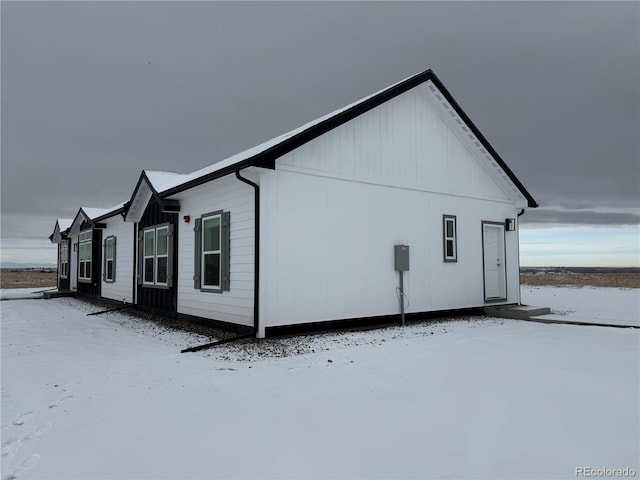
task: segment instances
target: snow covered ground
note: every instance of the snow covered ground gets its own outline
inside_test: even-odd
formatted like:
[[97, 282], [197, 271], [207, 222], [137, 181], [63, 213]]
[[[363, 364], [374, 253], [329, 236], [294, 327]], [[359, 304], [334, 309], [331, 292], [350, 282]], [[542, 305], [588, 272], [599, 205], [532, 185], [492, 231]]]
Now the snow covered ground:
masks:
[[640, 326], [640, 289], [628, 289], [581, 287], [576, 288], [558, 287], [522, 286], [521, 291], [521, 300], [523, 304], [552, 307], [552, 314], [539, 317], [543, 319], [554, 319], [566, 321], [575, 321], [591, 323], [606, 323], [618, 325], [633, 325]]
[[[97, 307], [69, 297], [52, 300], [17, 300], [1, 302], [2, 364], [2, 479], [377, 478], [576, 478], [576, 468], [631, 469], [640, 477], [640, 330], [634, 329], [542, 324], [500, 319], [474, 318], [353, 333], [338, 333], [230, 345], [196, 353], [180, 354], [180, 349], [207, 340], [198, 335], [174, 331], [116, 312], [87, 318]], [[522, 301], [552, 308], [562, 319], [638, 319], [638, 290], [525, 287]], [[1, 297], [12, 297], [12, 292], [4, 290]]]

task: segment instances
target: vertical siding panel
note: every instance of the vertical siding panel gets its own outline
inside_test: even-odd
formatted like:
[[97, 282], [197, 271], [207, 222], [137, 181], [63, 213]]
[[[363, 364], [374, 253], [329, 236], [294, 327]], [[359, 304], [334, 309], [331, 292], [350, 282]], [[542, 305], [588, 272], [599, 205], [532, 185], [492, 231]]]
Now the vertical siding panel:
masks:
[[177, 254], [177, 241], [180, 229], [177, 214], [171, 214], [162, 212], [162, 206], [152, 199], [141, 218], [139, 225], [140, 232], [145, 228], [166, 223], [172, 224], [174, 229], [173, 237], [173, 256], [172, 260], [173, 268], [173, 280], [172, 285], [167, 288], [150, 288], [141, 284], [137, 284], [137, 304], [142, 310], [167, 316], [173, 317], [177, 312], [177, 273], [180, 267]]
[[431, 94], [422, 92], [417, 88], [401, 95], [340, 126], [279, 159], [278, 164], [282, 166], [289, 165], [301, 171], [414, 188], [441, 191], [453, 191], [471, 196], [475, 195], [493, 199], [508, 200], [508, 196], [496, 183], [468, 146], [469, 139], [455, 125], [455, 132], [449, 128], [452, 118], [429, 100]]

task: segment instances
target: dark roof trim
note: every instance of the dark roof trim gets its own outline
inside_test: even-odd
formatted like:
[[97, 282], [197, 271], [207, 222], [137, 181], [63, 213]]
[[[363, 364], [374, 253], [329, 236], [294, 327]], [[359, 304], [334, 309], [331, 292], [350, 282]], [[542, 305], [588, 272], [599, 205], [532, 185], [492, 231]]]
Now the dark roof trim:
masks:
[[152, 196], [157, 199], [160, 197], [158, 193], [153, 186], [151, 181], [148, 178], [144, 169], [141, 174], [131, 197], [128, 203], [130, 203], [136, 196], [141, 185], [143, 181], [146, 182], [152, 193]]
[[124, 206], [123, 206], [104, 215], [97, 217], [93, 219], [93, 223], [95, 223], [100, 222], [100, 221], [114, 216], [120, 214], [124, 211]]
[[454, 109], [478, 139], [485, 148], [494, 158], [510, 179], [516, 186], [527, 200], [529, 208], [535, 208], [539, 206], [533, 197], [527, 190], [484, 136], [475, 125], [435, 74], [429, 70], [432, 82], [441, 92]]
[[[181, 192], [233, 173], [239, 170], [252, 166], [275, 169], [275, 160], [281, 155], [275, 156], [265, 155], [272, 149], [269, 149], [254, 156], [236, 163], [228, 166], [222, 169], [202, 176], [186, 182], [175, 187], [169, 189], [159, 194], [160, 199]], [[282, 142], [286, 143], [289, 139]]]
[[219, 170], [194, 179], [160, 193], [160, 197], [166, 197], [224, 176], [247, 167], [252, 166], [274, 169], [276, 159], [353, 119], [413, 88], [429, 80], [437, 87], [483, 145], [490, 153], [527, 200], [529, 207], [536, 208], [538, 204], [469, 118], [435, 74], [429, 69], [388, 88], [369, 98], [316, 124], [297, 134], [290, 137], [260, 153]]
[[152, 198], [156, 200], [160, 199], [158, 192], [154, 188], [151, 182], [148, 178], [145, 171], [143, 170], [136, 185], [132, 194], [129, 200], [124, 204], [122, 209], [117, 213], [122, 213], [125, 221], [126, 221], [126, 217], [129, 211], [129, 209], [138, 193], [138, 191], [143, 181], [146, 182], [152, 193]]

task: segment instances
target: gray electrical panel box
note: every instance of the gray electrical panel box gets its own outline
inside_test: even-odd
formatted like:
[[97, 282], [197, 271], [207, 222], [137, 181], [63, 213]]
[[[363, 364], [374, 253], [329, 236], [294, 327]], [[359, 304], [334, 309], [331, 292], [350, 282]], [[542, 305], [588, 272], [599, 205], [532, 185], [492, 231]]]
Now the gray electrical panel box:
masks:
[[395, 245], [394, 248], [395, 270], [398, 271], [409, 271], [409, 246], [405, 245]]

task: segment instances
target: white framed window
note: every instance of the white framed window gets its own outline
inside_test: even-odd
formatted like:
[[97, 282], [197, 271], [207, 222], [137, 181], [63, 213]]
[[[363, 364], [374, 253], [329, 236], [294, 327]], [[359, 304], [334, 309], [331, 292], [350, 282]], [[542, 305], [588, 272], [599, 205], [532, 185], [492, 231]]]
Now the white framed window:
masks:
[[450, 215], [443, 215], [443, 236], [444, 262], [457, 262], [457, 233], [456, 216]]
[[220, 289], [221, 283], [221, 214], [202, 218], [202, 256], [201, 260], [202, 270], [202, 287], [207, 288]]
[[194, 288], [206, 292], [220, 293], [230, 290], [230, 254], [230, 212], [219, 211], [205, 214], [195, 220], [195, 229]]
[[140, 240], [142, 244], [141, 251], [141, 284], [149, 286], [153, 286], [168, 287], [171, 282], [171, 258], [172, 225], [168, 224], [152, 227], [143, 230]]
[[68, 240], [62, 240], [60, 244], [60, 256], [59, 260], [60, 270], [60, 278], [68, 278], [69, 260], [69, 250], [68, 246], [69, 246]]
[[86, 230], [81, 232], [80, 231], [78, 245], [78, 278], [80, 281], [91, 282], [92, 264], [92, 230]]
[[103, 277], [103, 281], [110, 283], [115, 282], [116, 276], [116, 236], [110, 236], [105, 239], [104, 244], [104, 254]]

